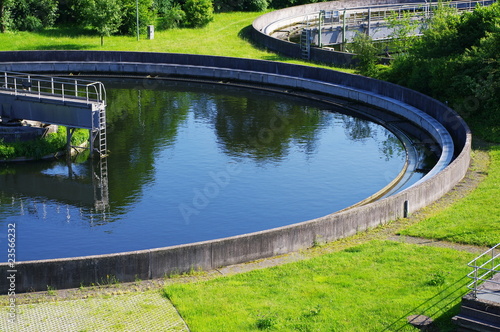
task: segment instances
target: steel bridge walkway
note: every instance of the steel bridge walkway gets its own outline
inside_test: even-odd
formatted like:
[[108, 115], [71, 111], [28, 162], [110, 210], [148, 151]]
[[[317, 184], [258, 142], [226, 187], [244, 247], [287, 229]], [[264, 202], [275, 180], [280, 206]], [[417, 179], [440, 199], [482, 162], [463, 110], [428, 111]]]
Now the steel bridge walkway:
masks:
[[68, 153], [71, 148], [71, 137], [75, 128], [81, 128], [90, 130], [89, 148], [92, 156], [96, 153], [100, 156], [99, 169], [93, 176], [94, 188], [94, 194], [97, 206], [102, 207], [107, 206], [108, 202], [107, 160], [106, 113], [106, 93], [104, 85], [100, 82], [76, 79], [47, 76], [13, 72], [4, 72], [0, 78], [0, 119], [3, 121], [7, 120], [20, 119], [38, 121], [44, 123], [66, 126], [68, 135], [67, 139]]

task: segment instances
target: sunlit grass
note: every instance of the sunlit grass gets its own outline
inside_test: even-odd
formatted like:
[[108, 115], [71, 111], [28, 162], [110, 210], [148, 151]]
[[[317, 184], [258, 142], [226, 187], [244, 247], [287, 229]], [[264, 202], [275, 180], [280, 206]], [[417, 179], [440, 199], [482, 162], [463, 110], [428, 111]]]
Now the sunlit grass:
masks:
[[409, 331], [417, 330], [407, 323], [407, 316], [415, 314], [425, 314], [435, 319], [440, 331], [452, 330], [451, 317], [457, 313], [457, 306], [466, 290], [467, 263], [474, 255], [447, 249], [425, 247], [386, 241], [372, 241], [366, 244], [303, 261], [213, 280], [188, 284], [176, 284], [165, 287], [165, 294], [174, 304], [193, 332], [204, 331], [254, 331], [268, 327], [276, 331]]
[[414, 236], [485, 246], [493, 246], [500, 242], [500, 205], [498, 201], [500, 196], [500, 146], [496, 146], [490, 149], [491, 162], [489, 166], [487, 178], [471, 194], [465, 197], [450, 207], [427, 219], [416, 224], [401, 232], [402, 235]]

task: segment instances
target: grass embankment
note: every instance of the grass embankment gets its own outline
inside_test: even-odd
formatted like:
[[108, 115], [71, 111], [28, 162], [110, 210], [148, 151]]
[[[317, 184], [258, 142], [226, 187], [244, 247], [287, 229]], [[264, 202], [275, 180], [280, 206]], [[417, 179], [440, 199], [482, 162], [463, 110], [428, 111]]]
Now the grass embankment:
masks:
[[491, 164], [490, 163], [486, 180], [482, 182], [476, 190], [452, 206], [430, 217], [426, 220], [410, 227], [400, 232], [400, 234], [404, 235], [428, 238], [490, 247], [495, 245], [500, 242], [500, 205], [498, 202], [500, 195], [500, 146], [495, 146], [490, 149]]

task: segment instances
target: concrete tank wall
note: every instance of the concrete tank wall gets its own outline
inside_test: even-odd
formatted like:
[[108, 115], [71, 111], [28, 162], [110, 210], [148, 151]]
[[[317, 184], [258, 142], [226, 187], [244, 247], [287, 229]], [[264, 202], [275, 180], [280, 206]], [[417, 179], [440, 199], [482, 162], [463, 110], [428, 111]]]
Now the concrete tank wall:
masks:
[[[291, 57], [300, 59], [302, 57], [300, 45], [275, 38], [269, 35], [272, 31], [284, 26], [300, 22], [302, 22], [305, 15], [309, 13], [317, 13], [321, 10], [329, 11], [355, 8], [398, 3], [408, 3], [425, 2], [417, 0], [344, 0], [340, 1], [323, 2], [298, 6], [283, 9], [264, 14], [255, 20], [252, 25], [251, 34], [252, 39], [258, 44], [272, 51]], [[354, 55], [350, 53], [327, 50], [319, 48], [313, 47], [310, 50], [310, 60], [321, 63], [331, 64], [337, 66], [348, 66], [355, 63]]]
[[[471, 146], [471, 134], [465, 122], [452, 110], [445, 105], [425, 95], [393, 84], [355, 75], [318, 68], [266, 61], [196, 55], [124, 52], [66, 51], [27, 51], [23, 52], [0, 52], [0, 69], [10, 71], [75, 73], [79, 72], [98, 73], [124, 73], [142, 75], [160, 75], [172, 77], [201, 77], [206, 78], [249, 81], [256, 83], [276, 85], [282, 84], [299, 89], [314, 92], [321, 86], [324, 94], [353, 96], [367, 103], [376, 100], [397, 106], [392, 111], [416, 109], [434, 118], [426, 121], [424, 116], [415, 118], [425, 127], [435, 119], [439, 124], [439, 129], [427, 127], [434, 137], [449, 137], [455, 159], [441, 171], [424, 181], [393, 196], [359, 207], [296, 224], [255, 233], [210, 241], [170, 247], [116, 254], [16, 263], [16, 291], [46, 290], [48, 285], [58, 289], [105, 282], [110, 275], [121, 281], [132, 281], [136, 279], [159, 278], [171, 273], [179, 273], [199, 268], [206, 270], [286, 253], [310, 247], [316, 240], [333, 241], [405, 216], [405, 205], [413, 212], [433, 202], [448, 191], [464, 177], [469, 165]], [[0, 290], [5, 293], [8, 289], [8, 280], [3, 276], [0, 280]], [[0, 275], [6, 276], [11, 268], [3, 262], [0, 266]], [[443, 140], [443, 146], [450, 146]]]

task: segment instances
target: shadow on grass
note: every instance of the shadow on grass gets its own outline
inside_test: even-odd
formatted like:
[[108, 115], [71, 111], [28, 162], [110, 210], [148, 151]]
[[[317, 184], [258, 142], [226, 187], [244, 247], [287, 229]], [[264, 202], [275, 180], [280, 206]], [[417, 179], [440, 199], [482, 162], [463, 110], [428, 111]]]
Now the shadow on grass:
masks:
[[[466, 286], [469, 280], [466, 275], [459, 280], [442, 290], [434, 296], [408, 312], [386, 327], [383, 331], [399, 331], [408, 327], [408, 322], [407, 317], [411, 315], [423, 315], [428, 316], [434, 319], [432, 326], [432, 328], [427, 331], [437, 331], [441, 332], [448, 331], [454, 331], [455, 327], [451, 321], [452, 317], [458, 314], [461, 306], [461, 298], [467, 293]], [[460, 301], [449, 309], [449, 306], [458, 300]]]
[[[94, 48], [100, 44], [100, 39], [97, 33], [91, 30], [81, 28], [69, 27], [59, 27], [55, 28], [51, 28], [37, 31], [31, 33], [34, 40], [39, 39], [43, 44], [34, 46], [20, 47], [19, 50], [84, 50]], [[95, 43], [88, 44], [88, 40], [89, 38], [95, 39]], [[86, 44], [82, 41], [78, 42], [81, 37], [85, 38]], [[53, 39], [54, 43], [45, 41], [48, 39]], [[58, 38], [60, 43], [57, 43]], [[30, 44], [36, 44], [35, 42]]]
[[40, 45], [33, 47], [24, 49], [20, 48], [22, 50], [84, 50], [93, 48], [97, 45], [99, 45], [99, 41], [97, 39], [96, 45], [87, 44], [81, 45], [83, 44], [52, 44]]
[[35, 33], [43, 37], [47, 37], [51, 38], [58, 37], [63, 37], [74, 38], [82, 36], [83, 37], [87, 37], [98, 36], [97, 32], [87, 29], [83, 28], [71, 27], [66, 27], [62, 26], [64, 27], [50, 28], [38, 31]]

